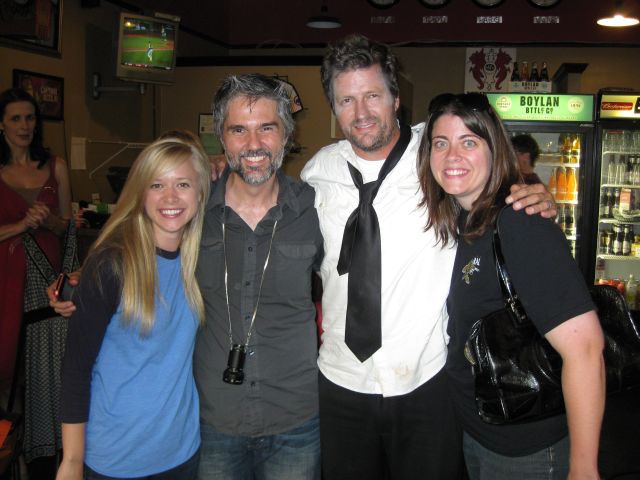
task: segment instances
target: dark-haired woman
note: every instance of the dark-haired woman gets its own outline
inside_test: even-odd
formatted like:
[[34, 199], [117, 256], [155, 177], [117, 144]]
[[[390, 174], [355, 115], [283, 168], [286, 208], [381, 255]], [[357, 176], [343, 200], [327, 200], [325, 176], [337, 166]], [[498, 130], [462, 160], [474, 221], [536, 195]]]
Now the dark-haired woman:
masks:
[[[464, 428], [464, 453], [470, 478], [474, 480], [531, 480], [598, 479], [597, 463], [598, 443], [604, 403], [603, 334], [583, 278], [573, 259], [564, 235], [551, 220], [526, 215], [503, 206], [508, 187], [519, 180], [517, 160], [503, 125], [483, 95], [477, 94], [456, 95], [445, 94], [433, 99], [420, 151], [420, 179], [429, 216], [427, 229], [433, 228], [442, 246], [458, 244], [447, 304], [449, 316], [448, 332], [450, 336], [449, 351], [445, 368], [452, 387], [453, 400]], [[473, 375], [464, 353], [464, 346], [473, 323], [479, 318], [503, 307], [503, 299], [496, 272], [492, 248], [493, 227], [498, 223], [501, 243], [509, 274], [527, 313], [540, 333], [545, 336], [563, 358], [562, 385], [567, 414], [516, 425], [490, 425], [482, 421], [475, 405]]]
[[[63, 262], [63, 240], [71, 214], [71, 200], [68, 173], [65, 161], [50, 154], [42, 142], [42, 124], [37, 104], [31, 95], [20, 89], [11, 89], [0, 93], [0, 272], [0, 390], [6, 392], [12, 380], [21, 323], [26, 323], [26, 344], [25, 455], [28, 462], [40, 457], [53, 457], [60, 446], [60, 429], [55, 427], [57, 403], [50, 401], [47, 391], [55, 391], [55, 374], [59, 369], [67, 323], [62, 319], [52, 320], [53, 312], [47, 309], [46, 287], [60, 270]], [[32, 384], [44, 389], [42, 394], [32, 390]]]

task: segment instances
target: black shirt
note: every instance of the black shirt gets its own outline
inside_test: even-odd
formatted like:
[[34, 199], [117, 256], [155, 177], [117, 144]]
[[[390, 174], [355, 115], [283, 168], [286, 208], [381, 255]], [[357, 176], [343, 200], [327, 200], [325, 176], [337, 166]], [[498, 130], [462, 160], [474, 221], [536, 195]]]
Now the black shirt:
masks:
[[[461, 239], [458, 244], [447, 305], [450, 318], [448, 328], [450, 339], [446, 370], [451, 380], [454, 401], [466, 432], [488, 449], [503, 455], [518, 456], [534, 453], [558, 441], [568, 434], [565, 414], [538, 421], [514, 425], [491, 425], [483, 422], [477, 412], [474, 394], [474, 383], [471, 367], [464, 355], [464, 346], [473, 323], [481, 317], [503, 307], [503, 301], [493, 258], [492, 243], [493, 232], [491, 228], [470, 245]], [[502, 250], [510, 277], [528, 315], [543, 335], [565, 321], [594, 309], [585, 281], [572, 257], [565, 237], [555, 223], [537, 215], [531, 216], [508, 207], [503, 210], [499, 221]], [[459, 220], [459, 229], [463, 232], [467, 213], [463, 211]]]
[[[314, 192], [311, 187], [277, 172], [279, 190], [277, 203], [252, 230], [224, 201], [226, 182], [229, 174], [228, 169], [219, 181], [214, 183], [206, 211], [198, 265], [196, 273], [205, 304], [205, 324], [198, 334], [195, 355], [195, 376], [200, 396], [201, 419], [218, 430], [231, 435], [256, 436], [277, 434], [294, 428], [318, 414], [317, 383], [317, 331], [315, 321], [316, 310], [311, 295], [311, 279], [314, 270], [318, 270], [323, 256], [323, 241], [314, 204]], [[227, 261], [229, 305], [234, 343], [244, 344], [258, 296], [259, 287], [274, 225], [278, 220], [269, 261], [264, 277], [254, 328], [244, 366], [244, 384], [229, 385], [222, 380], [230, 348], [225, 282], [224, 249]], [[222, 221], [226, 229], [225, 249], [222, 242]]]

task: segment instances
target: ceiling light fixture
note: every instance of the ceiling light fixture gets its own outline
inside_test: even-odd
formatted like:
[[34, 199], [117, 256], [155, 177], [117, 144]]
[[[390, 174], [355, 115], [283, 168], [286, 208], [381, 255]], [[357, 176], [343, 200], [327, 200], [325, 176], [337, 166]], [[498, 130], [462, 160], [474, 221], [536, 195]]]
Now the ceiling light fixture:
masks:
[[613, 14], [607, 17], [603, 17], [597, 20], [597, 24], [602, 26], [611, 27], [625, 27], [632, 26], [636, 25], [640, 23], [639, 19], [631, 15], [626, 15], [629, 13], [623, 9], [623, 4], [622, 0], [615, 0], [615, 7], [613, 11]]
[[338, 18], [334, 17], [328, 15], [328, 8], [325, 0], [322, 5], [320, 9], [320, 15], [311, 17], [307, 20], [306, 25], [311, 28], [322, 29], [329, 29], [338, 28], [342, 27], [342, 24]]

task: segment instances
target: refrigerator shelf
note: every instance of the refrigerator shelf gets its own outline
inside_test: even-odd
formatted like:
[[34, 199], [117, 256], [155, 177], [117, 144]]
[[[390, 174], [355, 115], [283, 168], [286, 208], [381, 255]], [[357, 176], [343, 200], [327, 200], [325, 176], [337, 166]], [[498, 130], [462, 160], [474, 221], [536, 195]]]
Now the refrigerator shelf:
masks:
[[640, 155], [640, 151], [603, 151], [602, 153], [603, 157], [605, 155]]
[[600, 258], [604, 260], [616, 260], [630, 262], [640, 262], [640, 257], [630, 256], [616, 255], [602, 254], [598, 254], [596, 258]]
[[580, 163], [574, 163], [552, 162], [542, 161], [541, 159], [537, 161], [536, 165], [548, 167], [555, 167], [576, 168], [580, 168]]
[[600, 188], [629, 188], [640, 189], [640, 185], [627, 184], [611, 183], [605, 183], [607, 184], [602, 184], [601, 183]]
[[626, 224], [636, 225], [640, 225], [640, 221], [629, 221], [619, 220], [612, 218], [601, 218], [597, 221], [602, 224], [617, 224], [621, 225]]
[[557, 205], [577, 205], [580, 203], [576, 200], [560, 200], [556, 199], [555, 201]]

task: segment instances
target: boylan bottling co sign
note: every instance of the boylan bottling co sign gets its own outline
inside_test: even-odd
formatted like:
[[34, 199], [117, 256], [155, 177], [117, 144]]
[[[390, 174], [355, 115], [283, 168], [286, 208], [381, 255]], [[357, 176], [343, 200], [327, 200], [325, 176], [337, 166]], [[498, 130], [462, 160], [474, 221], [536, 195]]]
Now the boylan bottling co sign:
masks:
[[528, 93], [495, 94], [486, 94], [491, 104], [503, 120], [553, 121], [558, 122], [592, 122], [594, 113], [594, 100], [592, 95], [548, 94]]

